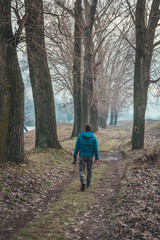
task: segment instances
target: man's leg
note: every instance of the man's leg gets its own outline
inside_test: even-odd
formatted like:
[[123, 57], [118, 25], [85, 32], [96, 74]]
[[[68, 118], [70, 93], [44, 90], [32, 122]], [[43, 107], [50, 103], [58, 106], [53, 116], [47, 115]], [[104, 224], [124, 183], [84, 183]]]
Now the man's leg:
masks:
[[93, 158], [92, 157], [88, 157], [87, 162], [87, 187], [90, 187], [91, 180], [92, 176], [92, 172]]
[[83, 157], [79, 157], [79, 170], [81, 185], [81, 190], [84, 191], [85, 189], [85, 158]]

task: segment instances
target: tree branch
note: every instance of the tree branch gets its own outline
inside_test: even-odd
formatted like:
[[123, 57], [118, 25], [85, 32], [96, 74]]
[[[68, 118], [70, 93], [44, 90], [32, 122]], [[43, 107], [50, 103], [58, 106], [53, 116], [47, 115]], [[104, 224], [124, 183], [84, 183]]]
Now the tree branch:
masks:
[[53, 17], [56, 17], [58, 21], [58, 29], [60, 33], [61, 34], [67, 37], [72, 38], [72, 36], [64, 33], [61, 31], [60, 17], [60, 15], [49, 12], [44, 12], [44, 14], [49, 15]]
[[153, 46], [153, 48], [154, 48], [160, 44], [160, 41], [156, 42]]
[[134, 16], [132, 12], [132, 8], [130, 2], [127, 0], [126, 1], [128, 5], [129, 9], [129, 11], [133, 22], [135, 25], [135, 20]]
[[160, 18], [160, 9], [159, 11], [160, 4], [159, 0], [154, 0], [152, 3], [151, 9], [149, 17], [148, 25], [147, 30], [147, 36], [148, 40], [152, 39], [152, 35], [154, 35], [158, 22]]
[[120, 29], [118, 25], [116, 25], [116, 26], [122, 35], [123, 39], [125, 39], [131, 46], [135, 51], [136, 49], [136, 47], [129, 41], [127, 37], [123, 31], [123, 30]]
[[65, 6], [61, 1], [57, 0], [55, 0], [55, 3], [66, 11], [74, 18], [75, 18], [75, 15], [73, 11]]
[[29, 14], [27, 11], [21, 20], [20, 19], [20, 24], [18, 30], [16, 32], [14, 38], [17, 45], [18, 43], [22, 32], [27, 19]]
[[90, 29], [94, 28], [93, 27], [93, 25], [95, 21], [95, 17], [97, 5], [98, 0], [92, 0], [92, 4], [90, 8]]
[[149, 84], [155, 84], [160, 81], [160, 78], [156, 79], [158, 80], [151, 80], [150, 79]]
[[123, 35], [124, 39], [128, 42], [133, 49], [136, 50], [136, 48], [128, 39], [125, 35]]

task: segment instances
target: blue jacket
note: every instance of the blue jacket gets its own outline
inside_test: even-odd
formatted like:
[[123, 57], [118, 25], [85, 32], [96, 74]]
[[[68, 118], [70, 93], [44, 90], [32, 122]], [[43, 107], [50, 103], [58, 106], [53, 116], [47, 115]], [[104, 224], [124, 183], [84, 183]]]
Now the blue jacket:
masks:
[[86, 132], [80, 132], [82, 133], [78, 135], [73, 156], [74, 159], [77, 159], [77, 155], [79, 151], [79, 156], [89, 157], [93, 157], [93, 155], [95, 155], [95, 159], [98, 160], [99, 160], [98, 145], [97, 140], [93, 133], [94, 132], [88, 132], [84, 131]]

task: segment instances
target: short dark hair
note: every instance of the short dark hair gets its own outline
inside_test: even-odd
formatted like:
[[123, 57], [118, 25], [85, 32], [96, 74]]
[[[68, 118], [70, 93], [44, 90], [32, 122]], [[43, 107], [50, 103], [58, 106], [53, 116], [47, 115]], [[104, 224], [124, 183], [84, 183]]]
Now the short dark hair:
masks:
[[91, 130], [91, 125], [90, 124], [86, 124], [85, 127], [85, 131], [90, 132]]

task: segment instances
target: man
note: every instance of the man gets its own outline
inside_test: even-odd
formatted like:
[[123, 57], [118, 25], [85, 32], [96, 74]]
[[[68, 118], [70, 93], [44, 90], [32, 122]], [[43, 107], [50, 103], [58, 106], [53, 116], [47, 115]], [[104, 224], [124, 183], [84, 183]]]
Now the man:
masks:
[[91, 126], [88, 124], [86, 124], [85, 127], [85, 131], [78, 135], [73, 156], [74, 160], [73, 164], [76, 164], [78, 151], [79, 153], [79, 170], [81, 185], [81, 191], [84, 191], [85, 189], [85, 167], [87, 164], [87, 188], [91, 187], [90, 183], [91, 183], [92, 172], [93, 158], [94, 154], [95, 156], [95, 161], [97, 164], [99, 159], [98, 146], [97, 140], [92, 131], [91, 130]]

